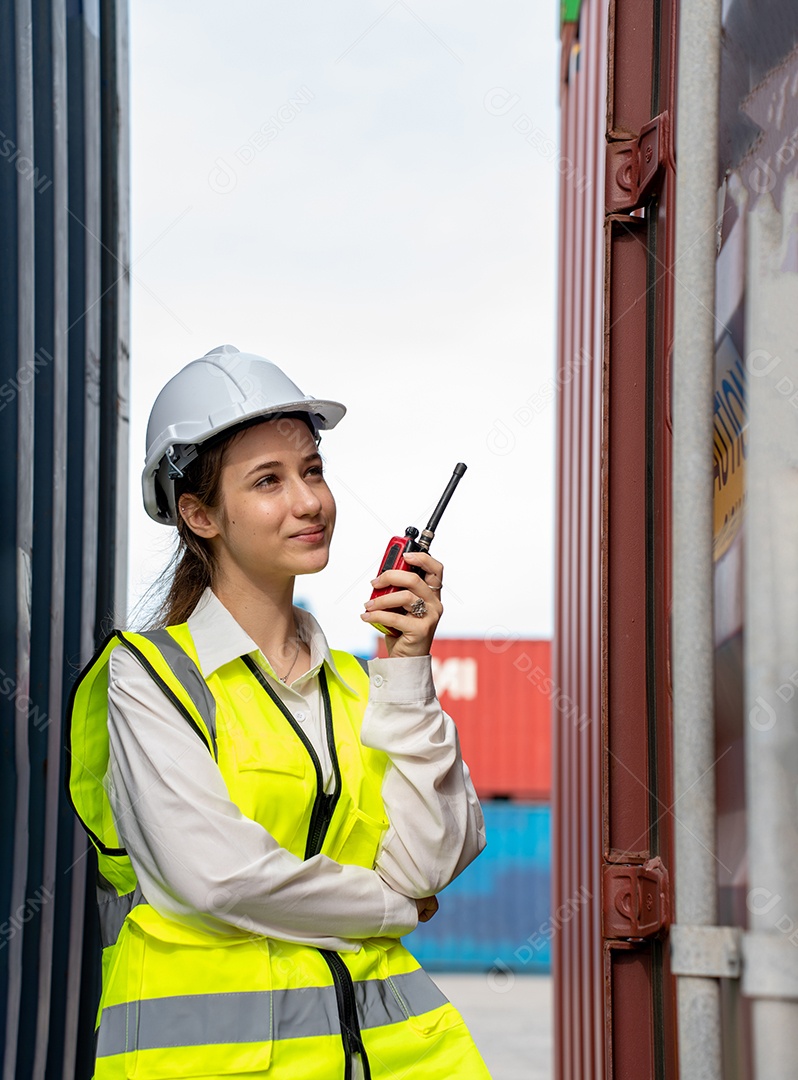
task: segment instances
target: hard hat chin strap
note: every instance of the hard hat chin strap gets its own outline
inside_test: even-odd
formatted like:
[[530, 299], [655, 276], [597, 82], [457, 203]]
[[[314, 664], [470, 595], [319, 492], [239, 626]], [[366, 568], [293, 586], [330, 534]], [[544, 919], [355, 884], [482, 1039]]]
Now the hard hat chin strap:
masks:
[[186, 467], [198, 457], [198, 446], [195, 444], [183, 444], [168, 447], [165, 454], [167, 461], [169, 479], [173, 480], [182, 478]]

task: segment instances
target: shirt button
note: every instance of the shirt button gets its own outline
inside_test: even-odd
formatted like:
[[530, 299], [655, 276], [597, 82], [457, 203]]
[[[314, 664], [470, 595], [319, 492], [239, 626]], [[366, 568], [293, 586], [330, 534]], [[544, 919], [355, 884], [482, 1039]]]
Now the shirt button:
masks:
[[373, 679], [373, 683], [375, 687], [380, 687], [384, 684], [384, 679], [380, 674], [376, 674]]
[[306, 713], [302, 711], [299, 711], [294, 714], [297, 721], [301, 723], [306, 719]]

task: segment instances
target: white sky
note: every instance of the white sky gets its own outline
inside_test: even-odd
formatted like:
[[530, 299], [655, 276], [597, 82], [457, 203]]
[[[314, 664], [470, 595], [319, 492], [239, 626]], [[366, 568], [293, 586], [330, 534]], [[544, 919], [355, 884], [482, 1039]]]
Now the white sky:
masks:
[[458, 460], [469, 467], [439, 527], [432, 552], [447, 565], [441, 637], [480, 637], [500, 626], [523, 637], [551, 636], [553, 621], [554, 374], [557, 189], [558, 0], [395, 0], [302, 0], [160, 3], [138, 0], [131, 7], [132, 134], [132, 283], [130, 606], [166, 565], [174, 532], [147, 519], [139, 494], [147, 416], [161, 385], [185, 364], [226, 341], [275, 361], [307, 393], [345, 402], [350, 412], [321, 442], [339, 512], [330, 565], [320, 574], [298, 580], [296, 593], [318, 616], [332, 645], [370, 655], [377, 637], [358, 617], [388, 539], [411, 523], [422, 528]]

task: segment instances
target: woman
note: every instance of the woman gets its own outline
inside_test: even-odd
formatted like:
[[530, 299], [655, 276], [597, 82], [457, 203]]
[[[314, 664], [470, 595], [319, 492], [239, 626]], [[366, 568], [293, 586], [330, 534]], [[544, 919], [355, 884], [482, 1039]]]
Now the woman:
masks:
[[326, 566], [336, 507], [323, 475], [317, 432], [334, 426], [346, 411], [338, 403], [306, 397], [277, 367], [227, 345], [186, 366], [164, 388], [151, 411], [143, 489], [149, 515], [179, 529], [178, 561], [158, 630], [143, 634], [115, 631], [82, 674], [70, 701], [71, 798], [98, 851], [100, 916], [105, 945], [95, 1078], [273, 1077], [277, 1078], [488, 1077], [488, 1073], [459, 1015], [398, 940], [437, 911], [436, 896], [484, 847], [484, 821], [450, 720], [440, 709], [431, 680], [429, 649], [441, 611], [442, 565], [423, 551], [407, 556], [426, 576], [387, 570], [374, 583], [399, 590], [368, 602], [361, 619], [401, 631], [386, 640], [390, 658], [371, 662], [368, 676], [353, 656], [330, 650], [316, 620], [292, 604], [295, 577]]

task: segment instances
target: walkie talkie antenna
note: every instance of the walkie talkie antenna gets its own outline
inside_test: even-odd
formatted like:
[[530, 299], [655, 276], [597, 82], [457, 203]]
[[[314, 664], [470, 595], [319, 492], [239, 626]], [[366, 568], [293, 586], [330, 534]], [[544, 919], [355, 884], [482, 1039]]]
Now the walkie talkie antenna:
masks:
[[458, 483], [466, 471], [467, 467], [464, 463], [457, 463], [454, 469], [453, 474], [426, 527], [422, 532], [417, 542], [419, 550], [428, 551], [441, 517]]

